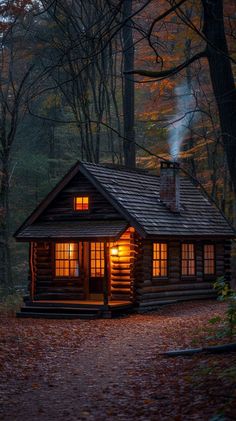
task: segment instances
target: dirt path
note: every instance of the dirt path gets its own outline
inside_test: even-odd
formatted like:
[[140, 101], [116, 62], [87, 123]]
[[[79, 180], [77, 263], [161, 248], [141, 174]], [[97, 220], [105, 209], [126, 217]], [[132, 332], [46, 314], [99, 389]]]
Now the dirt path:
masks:
[[0, 419], [6, 421], [23, 421], [125, 420], [187, 420], [210, 420], [216, 409], [217, 403], [210, 402], [204, 388], [196, 393], [196, 385], [191, 375], [192, 368], [202, 363], [198, 358], [188, 358], [166, 359], [157, 354], [164, 350], [189, 346], [194, 335], [207, 320], [224, 310], [215, 302], [201, 302], [175, 305], [164, 308], [159, 312], [143, 315], [134, 315], [124, 318], [109, 320], [84, 321], [78, 320], [26, 320], [4, 319], [2, 325], [7, 331], [6, 347], [8, 351], [2, 367], [3, 382], [0, 387], [1, 406], [0, 411]]

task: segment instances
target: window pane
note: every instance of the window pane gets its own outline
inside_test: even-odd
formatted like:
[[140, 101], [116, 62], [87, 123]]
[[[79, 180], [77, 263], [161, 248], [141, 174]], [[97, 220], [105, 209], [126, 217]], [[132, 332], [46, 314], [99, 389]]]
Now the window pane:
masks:
[[104, 275], [104, 244], [100, 242], [95, 242], [97, 243], [91, 243], [90, 246], [90, 276], [93, 277], [103, 277]]
[[75, 197], [74, 200], [74, 210], [79, 211], [85, 211], [89, 209], [89, 197], [84, 197], [80, 196], [82, 197]]
[[153, 243], [153, 277], [162, 277], [167, 276], [167, 261], [168, 263], [167, 256], [167, 244], [165, 243]]
[[208, 245], [204, 245], [204, 274], [209, 275], [213, 275], [215, 272], [215, 249], [213, 244], [206, 244]]
[[185, 276], [194, 276], [195, 274], [195, 249], [194, 244], [190, 243], [183, 243], [181, 247], [181, 258], [182, 256], [181, 263], [182, 275]]
[[66, 277], [70, 276], [72, 277], [79, 276], [79, 269], [78, 248], [78, 244], [76, 243], [56, 243], [55, 248], [55, 276], [62, 277]]

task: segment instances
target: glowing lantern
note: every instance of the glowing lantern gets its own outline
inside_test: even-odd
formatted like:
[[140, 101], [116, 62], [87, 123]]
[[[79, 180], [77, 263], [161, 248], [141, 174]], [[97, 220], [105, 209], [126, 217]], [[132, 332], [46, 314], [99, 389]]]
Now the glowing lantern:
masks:
[[118, 246], [113, 246], [111, 249], [111, 255], [114, 256], [118, 256], [119, 254], [119, 250]]

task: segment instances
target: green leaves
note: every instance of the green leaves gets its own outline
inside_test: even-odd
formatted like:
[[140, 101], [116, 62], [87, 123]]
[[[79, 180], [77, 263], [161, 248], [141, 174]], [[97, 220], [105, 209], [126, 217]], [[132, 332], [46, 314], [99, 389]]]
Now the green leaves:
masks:
[[[216, 282], [213, 285], [218, 294], [218, 298], [220, 301], [224, 301], [228, 304], [228, 308], [227, 308], [225, 321], [226, 325], [224, 328], [225, 333], [232, 341], [232, 338], [235, 332], [236, 328], [236, 292], [232, 290], [228, 282], [226, 282], [224, 276], [218, 278]], [[213, 324], [219, 322], [215, 320], [218, 318], [216, 316], [216, 318], [209, 320], [209, 323]]]

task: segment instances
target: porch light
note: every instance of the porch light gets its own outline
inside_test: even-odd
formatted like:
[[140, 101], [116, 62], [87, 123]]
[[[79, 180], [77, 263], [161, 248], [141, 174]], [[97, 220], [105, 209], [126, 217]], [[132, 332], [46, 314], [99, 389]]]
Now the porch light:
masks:
[[118, 256], [119, 254], [119, 250], [118, 246], [115, 246], [111, 247], [111, 255], [114, 256]]

